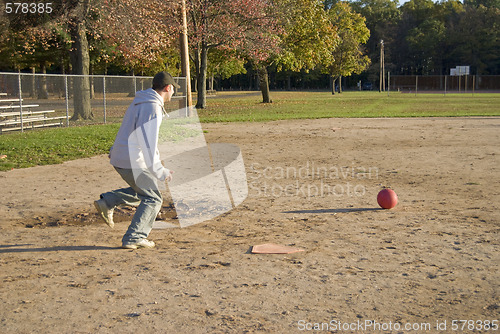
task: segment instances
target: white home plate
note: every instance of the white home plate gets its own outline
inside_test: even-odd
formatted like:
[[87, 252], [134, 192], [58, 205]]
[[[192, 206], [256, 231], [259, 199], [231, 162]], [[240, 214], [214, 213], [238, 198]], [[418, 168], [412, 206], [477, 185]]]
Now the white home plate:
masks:
[[302, 249], [282, 245], [270, 244], [261, 244], [263, 245], [259, 245], [253, 246], [253, 247], [251, 252], [255, 254], [288, 254], [305, 251]]
[[155, 221], [152, 228], [155, 229], [162, 229], [175, 228], [179, 228], [179, 225], [177, 225], [163, 221]]

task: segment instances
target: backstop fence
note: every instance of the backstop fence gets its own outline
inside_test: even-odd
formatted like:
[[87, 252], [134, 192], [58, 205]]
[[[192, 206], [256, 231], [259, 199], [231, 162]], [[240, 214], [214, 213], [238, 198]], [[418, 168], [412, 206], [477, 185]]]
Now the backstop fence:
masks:
[[486, 92], [500, 92], [500, 75], [463, 75], [459, 76], [443, 75], [427, 75], [423, 76], [415, 75], [388, 75], [388, 85], [389, 91], [394, 91], [414, 93], [423, 92], [434, 92], [446, 94], [449, 93], [463, 93]]
[[[68, 126], [75, 124], [92, 124], [120, 122], [126, 110], [133, 99], [136, 91], [151, 88], [152, 77], [95, 75], [85, 76], [77, 75], [42, 74], [0, 72], [0, 121], [11, 127], [15, 125], [23, 131], [23, 115], [25, 120], [35, 116], [39, 117], [44, 112], [50, 111], [51, 118], [61, 118], [61, 125]], [[167, 112], [179, 109], [185, 108], [187, 104], [186, 81], [185, 77], [176, 77], [175, 81], [182, 87], [177, 89], [171, 101], [164, 104]], [[90, 110], [86, 110], [93, 116], [89, 119], [73, 123], [71, 120], [76, 110], [80, 107], [75, 105], [75, 95], [82, 94], [81, 87], [87, 87], [86, 98], [90, 98]], [[88, 80], [88, 85], [82, 86], [82, 80]], [[12, 117], [18, 118], [22, 121], [14, 121]]]

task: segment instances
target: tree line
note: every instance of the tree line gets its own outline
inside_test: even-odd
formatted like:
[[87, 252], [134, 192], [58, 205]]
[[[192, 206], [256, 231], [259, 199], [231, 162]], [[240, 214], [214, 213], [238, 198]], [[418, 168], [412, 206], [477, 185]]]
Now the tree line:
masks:
[[[355, 85], [359, 80], [375, 83], [379, 81], [381, 62], [381, 41], [384, 46], [384, 70], [394, 75], [449, 75], [451, 69], [457, 66], [470, 66], [471, 74], [484, 75], [500, 75], [500, 0], [467, 0], [463, 2], [452, 0], [436, 2], [429, 0], [412, 0], [400, 5], [397, 0], [354, 0], [348, 3], [352, 10], [363, 17], [370, 34], [366, 43], [361, 46], [362, 53], [369, 59], [369, 65], [358, 75], [352, 75], [351, 85]], [[301, 72], [279, 71], [271, 66], [272, 86], [278, 89], [327, 87], [328, 83], [321, 70], [315, 69], [307, 73]], [[228, 85], [253, 87], [251, 80], [240, 75], [224, 82]], [[325, 6], [330, 6], [337, 1], [324, 1]], [[338, 48], [337, 52], [342, 52], [342, 48]]]
[[[289, 82], [293, 76], [303, 79], [316, 76], [331, 77], [333, 92], [338, 78], [359, 75], [373, 81], [378, 78], [380, 63], [380, 46], [383, 39], [385, 69], [395, 74], [444, 74], [456, 65], [470, 65], [475, 74], [498, 74], [500, 69], [500, 0], [466, 0], [464, 4], [456, 0], [448, 0], [436, 3], [430, 0], [412, 0], [399, 7], [397, 0], [357, 0], [350, 2], [330, 0], [186, 0], [190, 58], [198, 109], [206, 107], [207, 78], [226, 79], [249, 72], [257, 75], [264, 102], [271, 102], [269, 91], [269, 77], [285, 76]], [[176, 75], [180, 75], [179, 37], [182, 31], [180, 0], [62, 0], [52, 7], [50, 13], [6, 13], [4, 3], [0, 20], [0, 71], [30, 71], [82, 74], [124, 74], [151, 75], [160, 70], [167, 70]], [[75, 80], [75, 119], [92, 117], [90, 109], [90, 88], [88, 80]]]
[[352, 3], [353, 8], [366, 18], [367, 26], [371, 34], [366, 46], [368, 56], [375, 61], [367, 72], [371, 74], [378, 73], [380, 41], [384, 40], [385, 66], [391, 73], [405, 75], [442, 75], [449, 74], [449, 69], [458, 66], [470, 66], [472, 74], [500, 74], [500, 0], [467, 0], [463, 3], [457, 0], [449, 0], [438, 2], [434, 2], [430, 0], [412, 0], [398, 7], [397, 1], [375, 0], [357, 0]]

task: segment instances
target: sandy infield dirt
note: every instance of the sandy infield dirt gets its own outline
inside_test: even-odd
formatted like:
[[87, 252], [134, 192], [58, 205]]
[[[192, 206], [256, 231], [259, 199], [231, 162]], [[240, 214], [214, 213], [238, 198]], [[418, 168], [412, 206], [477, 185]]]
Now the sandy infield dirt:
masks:
[[[500, 210], [500, 118], [421, 118], [417, 119], [331, 119], [202, 125], [209, 143], [234, 143], [241, 148], [246, 167], [249, 197], [236, 209], [212, 220], [186, 228], [153, 230], [149, 238], [157, 243], [156, 249], [131, 251], [118, 248], [131, 214], [130, 210], [119, 211], [115, 230], [96, 219], [92, 202], [102, 193], [125, 185], [104, 156], [63, 163], [0, 173], [1, 200], [0, 205], [0, 333], [299, 333], [318, 328], [348, 333], [373, 332], [393, 333], [452, 332], [453, 320], [471, 320], [475, 323], [459, 324], [464, 333], [479, 329], [479, 322], [498, 320], [500, 312]], [[251, 246], [270, 243], [301, 248], [303, 252], [285, 255], [250, 254]], [[385, 186], [394, 189], [399, 197], [399, 204], [392, 210], [377, 210], [376, 194]], [[167, 220], [174, 216], [166, 211]]]

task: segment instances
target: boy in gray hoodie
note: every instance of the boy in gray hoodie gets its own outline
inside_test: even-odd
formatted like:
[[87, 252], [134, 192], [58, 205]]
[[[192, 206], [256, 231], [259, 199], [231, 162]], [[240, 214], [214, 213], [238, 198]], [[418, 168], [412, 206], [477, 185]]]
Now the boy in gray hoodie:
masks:
[[113, 146], [110, 151], [110, 162], [129, 187], [116, 190], [101, 194], [101, 198], [93, 203], [101, 217], [110, 227], [114, 227], [113, 216], [114, 208], [121, 205], [136, 206], [137, 210], [127, 231], [122, 239], [122, 247], [127, 249], [148, 248], [154, 247], [154, 242], [147, 239], [163, 201], [158, 182], [171, 181], [173, 172], [163, 166], [159, 154], [158, 145], [159, 129], [164, 116], [168, 116], [164, 109], [164, 103], [170, 100], [174, 92], [174, 88], [180, 88], [168, 72], [160, 72], [153, 77], [152, 88], [137, 92], [134, 100], [127, 110]]

